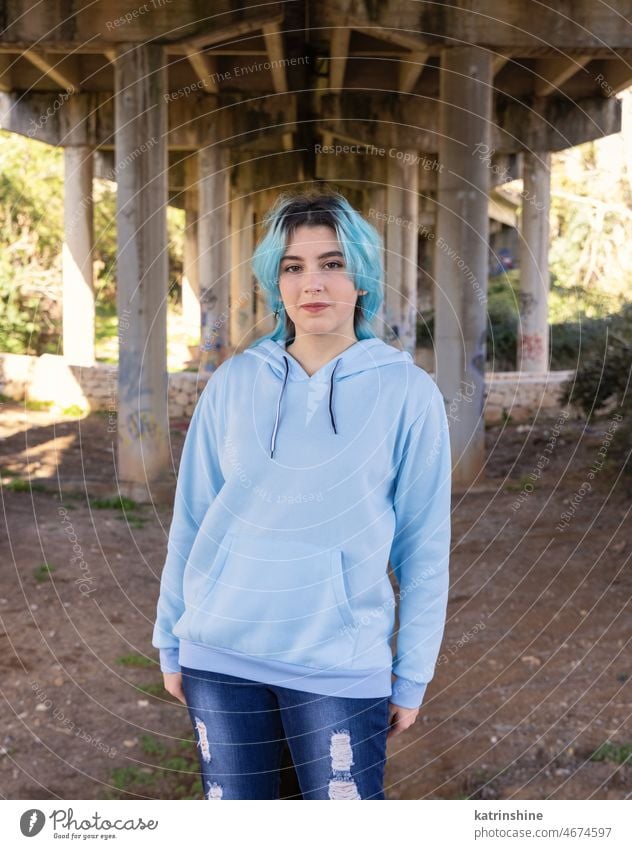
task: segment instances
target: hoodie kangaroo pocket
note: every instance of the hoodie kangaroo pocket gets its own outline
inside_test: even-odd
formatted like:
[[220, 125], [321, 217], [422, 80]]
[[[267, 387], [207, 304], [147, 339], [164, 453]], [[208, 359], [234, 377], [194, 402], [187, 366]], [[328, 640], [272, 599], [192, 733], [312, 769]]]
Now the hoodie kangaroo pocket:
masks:
[[341, 550], [321, 547], [296, 540], [288, 541], [253, 535], [232, 534], [227, 537], [224, 554], [212, 571], [212, 582], [193, 608], [188, 627], [190, 639], [211, 646], [229, 649], [255, 657], [322, 669], [347, 664], [353, 659], [357, 625], [347, 594], [344, 580]]

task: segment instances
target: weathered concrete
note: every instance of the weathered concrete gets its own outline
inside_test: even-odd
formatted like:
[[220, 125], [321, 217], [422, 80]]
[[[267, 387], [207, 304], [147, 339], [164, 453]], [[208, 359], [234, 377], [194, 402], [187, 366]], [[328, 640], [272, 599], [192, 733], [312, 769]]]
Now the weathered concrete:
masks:
[[164, 49], [160, 45], [127, 44], [118, 50], [116, 58], [116, 128], [117, 212], [117, 305], [119, 324], [118, 432], [117, 476], [121, 492], [139, 500], [162, 497], [169, 468], [168, 418], [167, 411], [166, 316], [168, 278], [168, 248], [166, 218], [167, 186], [165, 75]]
[[546, 152], [525, 152], [523, 156], [523, 187], [521, 221], [520, 260], [520, 321], [518, 329], [517, 360], [518, 369], [530, 372], [543, 372], [549, 367], [548, 297], [550, 285], [548, 255], [549, 251], [550, 171], [550, 154]]
[[79, 365], [90, 365], [94, 363], [95, 321], [95, 300], [93, 284], [93, 203], [92, 192], [93, 170], [93, 153], [89, 146], [68, 146], [64, 150], [65, 171], [64, 188], [64, 241], [62, 253], [63, 299], [63, 354], [69, 362]]
[[402, 159], [388, 158], [387, 206], [390, 217], [394, 216], [396, 221], [388, 221], [386, 228], [386, 286], [385, 295], [386, 341], [399, 340], [402, 348], [413, 354], [416, 346], [417, 284], [418, 269], [417, 261], [419, 200], [418, 191], [418, 156], [412, 151], [404, 151]]
[[488, 145], [490, 135], [492, 80], [491, 55], [478, 47], [459, 46], [445, 49], [441, 57], [440, 121], [441, 141], [439, 153], [438, 200], [434, 264], [436, 280], [435, 343], [437, 383], [449, 405], [457, 404], [457, 411], [450, 424], [455, 482], [466, 484], [473, 482], [482, 471], [485, 459], [483, 406], [484, 402], [486, 339], [486, 299], [488, 268], [488, 198], [490, 179], [489, 168], [477, 153], [478, 145]]
[[197, 199], [197, 154], [190, 154], [185, 162], [186, 186], [184, 192], [185, 226], [184, 236], [183, 255], [182, 296], [183, 322], [188, 333], [193, 337], [199, 339], [201, 331], [201, 316], [198, 259], [198, 222]]
[[242, 350], [252, 341], [255, 322], [253, 307], [253, 279], [250, 267], [250, 262], [254, 246], [254, 204], [252, 194], [249, 188], [252, 163], [242, 163], [237, 168], [237, 181], [236, 192], [231, 202], [231, 267], [230, 290], [230, 344], [232, 350]]
[[215, 132], [198, 154], [199, 177], [198, 182], [198, 210], [199, 276], [202, 319], [202, 363], [207, 370], [213, 370], [228, 356], [230, 256], [230, 164], [228, 149], [220, 144], [221, 135], [216, 124]]
[[[263, 292], [257, 281], [253, 277], [255, 288], [255, 325], [254, 332], [257, 338], [273, 331], [276, 323], [273, 313], [270, 309]], [[256, 243], [262, 234], [261, 224], [263, 217], [268, 210], [272, 202], [273, 191], [269, 189], [262, 189], [254, 195], [255, 229], [253, 243], [253, 251]]]

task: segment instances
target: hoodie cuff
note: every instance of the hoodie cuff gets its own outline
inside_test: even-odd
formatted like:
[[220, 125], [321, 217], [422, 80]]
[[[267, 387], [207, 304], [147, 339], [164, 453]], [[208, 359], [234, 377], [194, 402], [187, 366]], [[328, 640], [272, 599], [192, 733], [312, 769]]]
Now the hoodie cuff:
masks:
[[164, 648], [159, 650], [160, 660], [160, 668], [163, 673], [171, 673], [180, 672], [181, 668], [179, 662], [179, 648]]
[[392, 692], [389, 701], [397, 706], [409, 708], [419, 708], [423, 700], [427, 686], [427, 682], [419, 683], [405, 678], [397, 677], [392, 686]]

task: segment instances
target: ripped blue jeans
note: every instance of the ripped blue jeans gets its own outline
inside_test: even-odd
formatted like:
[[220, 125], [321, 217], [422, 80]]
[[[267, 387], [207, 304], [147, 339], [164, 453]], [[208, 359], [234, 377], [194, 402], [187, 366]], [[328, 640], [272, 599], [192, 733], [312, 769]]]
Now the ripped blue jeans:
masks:
[[290, 750], [303, 800], [339, 799], [385, 799], [383, 783], [389, 721], [388, 696], [376, 698], [350, 698], [321, 695], [258, 682], [226, 674], [182, 667], [182, 684], [198, 747], [203, 790], [206, 799], [279, 799], [281, 758], [286, 739]]

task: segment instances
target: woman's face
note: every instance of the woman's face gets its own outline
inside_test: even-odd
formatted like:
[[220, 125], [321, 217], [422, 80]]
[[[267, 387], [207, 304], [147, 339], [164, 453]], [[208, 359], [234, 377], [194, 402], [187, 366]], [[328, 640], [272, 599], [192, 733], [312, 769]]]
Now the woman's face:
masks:
[[[289, 240], [281, 260], [279, 272], [279, 288], [286, 312], [295, 325], [297, 337], [304, 334], [330, 334], [354, 337], [354, 311], [358, 295], [347, 269], [342, 251], [334, 230], [326, 226], [302, 226], [296, 228]], [[324, 308], [316, 310], [307, 309], [306, 304], [326, 304]]]

